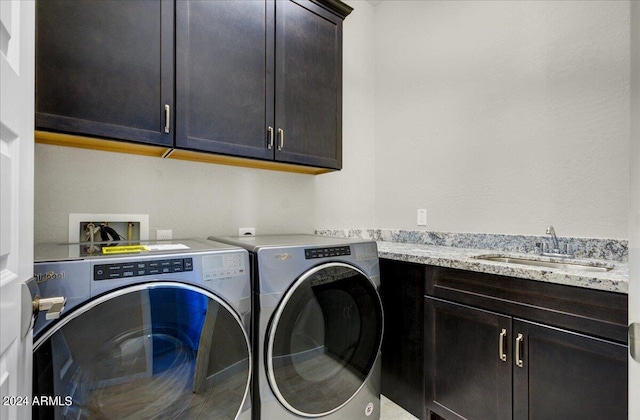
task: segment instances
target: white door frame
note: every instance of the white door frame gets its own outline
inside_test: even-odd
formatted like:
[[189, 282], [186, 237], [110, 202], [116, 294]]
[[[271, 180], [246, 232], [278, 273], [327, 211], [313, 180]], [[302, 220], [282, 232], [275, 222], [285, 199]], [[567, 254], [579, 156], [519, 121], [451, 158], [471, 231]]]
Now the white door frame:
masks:
[[30, 403], [32, 386], [32, 332], [23, 337], [21, 330], [21, 285], [33, 276], [34, 149], [35, 19], [35, 1], [0, 0], [0, 191], [0, 396], [0, 419], [27, 419], [31, 417]]
[[[630, 0], [631, 17], [630, 15], [631, 32], [630, 49], [631, 53], [630, 92], [631, 103], [630, 110], [630, 161], [629, 252], [629, 323], [640, 323], [640, 0]], [[640, 419], [640, 363], [629, 356], [629, 419]], [[640, 337], [636, 337], [636, 343], [629, 342], [630, 346], [637, 346]]]

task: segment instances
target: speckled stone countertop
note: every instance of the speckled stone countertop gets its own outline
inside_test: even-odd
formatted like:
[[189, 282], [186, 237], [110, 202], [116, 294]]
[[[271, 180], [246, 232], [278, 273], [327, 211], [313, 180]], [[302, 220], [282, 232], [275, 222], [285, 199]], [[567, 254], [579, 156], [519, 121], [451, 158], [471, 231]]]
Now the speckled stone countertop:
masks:
[[[594, 289], [628, 294], [628, 263], [608, 260], [580, 258], [567, 261], [561, 258], [553, 258], [509, 252], [433, 245], [377, 241], [379, 257], [389, 259], [493, 274]], [[490, 261], [474, 258], [479, 256], [496, 256], [521, 257], [543, 261], [550, 261], [564, 263], [580, 263], [585, 265], [610, 267], [611, 271], [597, 272], [587, 272], [571, 268], [554, 268]]]

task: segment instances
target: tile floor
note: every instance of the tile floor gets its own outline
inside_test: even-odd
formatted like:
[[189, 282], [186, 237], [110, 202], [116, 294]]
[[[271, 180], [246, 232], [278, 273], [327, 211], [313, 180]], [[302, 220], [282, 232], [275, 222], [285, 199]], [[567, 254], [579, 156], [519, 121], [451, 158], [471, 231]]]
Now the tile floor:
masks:
[[417, 420], [416, 418], [401, 407], [382, 395], [381, 398], [381, 415], [380, 420]]

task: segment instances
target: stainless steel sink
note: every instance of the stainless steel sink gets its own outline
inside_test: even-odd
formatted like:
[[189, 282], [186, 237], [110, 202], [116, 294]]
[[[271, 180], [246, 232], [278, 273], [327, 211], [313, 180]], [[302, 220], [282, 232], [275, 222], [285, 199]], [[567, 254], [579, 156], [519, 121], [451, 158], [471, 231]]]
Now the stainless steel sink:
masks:
[[606, 272], [611, 270], [614, 267], [603, 263], [584, 264], [579, 262], [567, 261], [561, 262], [540, 260], [523, 257], [498, 256], [492, 255], [481, 256], [472, 257], [476, 259], [511, 264], [513, 264], [552, 268], [583, 271], [588, 272]]

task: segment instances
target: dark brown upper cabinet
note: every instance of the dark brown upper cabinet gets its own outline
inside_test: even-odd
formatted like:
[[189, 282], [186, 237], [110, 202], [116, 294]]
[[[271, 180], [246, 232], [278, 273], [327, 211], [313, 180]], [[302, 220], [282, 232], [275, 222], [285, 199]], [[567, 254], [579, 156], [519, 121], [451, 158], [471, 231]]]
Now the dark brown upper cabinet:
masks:
[[[36, 130], [89, 137], [91, 148], [101, 148], [94, 138], [130, 142], [131, 147], [120, 147], [111, 143], [102, 149], [135, 152], [134, 143], [175, 148], [175, 154], [163, 151], [158, 155], [252, 166], [246, 158], [273, 165], [342, 169], [342, 21], [352, 9], [338, 0], [135, 1], [41, 0], [37, 2], [36, 59]], [[192, 152], [215, 153], [228, 161], [190, 156]], [[76, 138], [52, 143], [86, 147]]]
[[340, 169], [342, 164], [342, 20], [352, 9], [337, 1], [326, 2], [303, 0], [269, 0], [265, 1], [176, 2], [176, 64], [177, 98], [176, 148], [211, 152], [327, 168]]
[[132, 1], [56, 0], [36, 2], [36, 129], [168, 146], [173, 146], [172, 114], [174, 99], [174, 5], [172, 0], [154, 1]]
[[276, 1], [275, 121], [276, 135], [275, 156], [278, 161], [341, 169], [342, 163], [342, 18], [322, 9], [310, 1]]
[[273, 106], [268, 106], [273, 97], [273, 65], [267, 67], [273, 60], [273, 5], [263, 1], [177, 1], [176, 6], [176, 70], [177, 94], [176, 147], [263, 159], [273, 159], [273, 151], [267, 148], [267, 126], [273, 124]]

